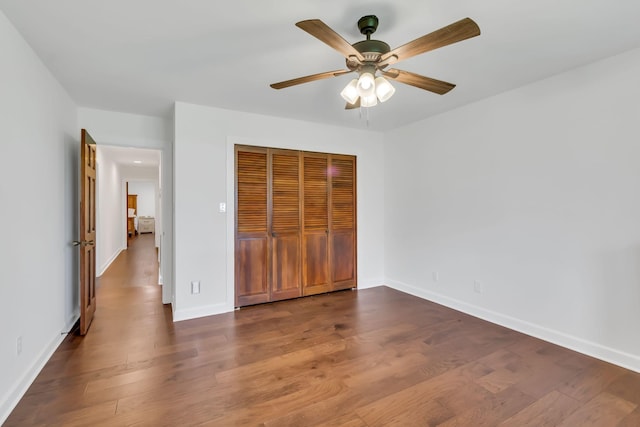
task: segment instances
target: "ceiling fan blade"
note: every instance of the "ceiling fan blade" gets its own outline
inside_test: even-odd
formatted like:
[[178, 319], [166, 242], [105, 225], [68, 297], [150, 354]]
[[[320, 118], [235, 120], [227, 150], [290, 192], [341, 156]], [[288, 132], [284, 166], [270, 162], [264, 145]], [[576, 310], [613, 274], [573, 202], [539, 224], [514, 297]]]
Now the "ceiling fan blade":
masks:
[[348, 103], [346, 103], [345, 108], [345, 110], [355, 109], [360, 108], [361, 104], [361, 100], [358, 96], [358, 98], [354, 104]]
[[363, 55], [331, 28], [319, 19], [312, 19], [298, 22], [295, 25], [339, 52], [346, 58], [354, 56], [360, 61], [364, 61]]
[[407, 59], [416, 55], [480, 35], [480, 30], [477, 24], [471, 18], [465, 18], [461, 20], [398, 47], [385, 54], [380, 59], [381, 64], [390, 59], [393, 60], [394, 55], [397, 58], [394, 62]]
[[455, 84], [450, 83], [430, 78], [406, 71], [394, 69], [381, 72], [384, 76], [406, 84], [442, 95], [447, 93], [455, 87]]
[[314, 81], [334, 77], [353, 72], [350, 70], [335, 70], [311, 75], [280, 82], [271, 84], [270, 86], [275, 89], [280, 89], [305, 83]]

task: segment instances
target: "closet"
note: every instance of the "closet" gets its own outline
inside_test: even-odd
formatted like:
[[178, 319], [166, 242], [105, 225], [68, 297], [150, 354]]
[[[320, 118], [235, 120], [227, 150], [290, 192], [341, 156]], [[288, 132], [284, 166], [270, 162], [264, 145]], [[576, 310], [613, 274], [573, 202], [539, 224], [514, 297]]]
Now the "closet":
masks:
[[243, 306], [357, 287], [356, 264], [356, 158], [352, 156], [248, 146], [235, 146], [235, 199], [236, 210], [235, 233], [235, 306]]

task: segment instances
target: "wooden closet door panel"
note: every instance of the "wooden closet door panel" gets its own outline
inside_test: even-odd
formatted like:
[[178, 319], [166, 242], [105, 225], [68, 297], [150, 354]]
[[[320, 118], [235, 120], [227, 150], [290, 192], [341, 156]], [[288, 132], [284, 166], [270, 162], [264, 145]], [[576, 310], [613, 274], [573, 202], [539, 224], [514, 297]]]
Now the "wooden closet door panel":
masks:
[[272, 210], [271, 214], [272, 222], [271, 228], [272, 254], [272, 280], [271, 297], [272, 301], [297, 297], [302, 295], [301, 272], [301, 216], [300, 153], [296, 151], [284, 150], [270, 150], [271, 156], [271, 198]]
[[269, 301], [269, 293], [268, 274], [267, 270], [269, 253], [268, 252], [269, 242], [265, 236], [258, 236], [254, 237], [241, 237], [236, 240], [236, 269], [235, 273], [236, 285], [236, 306], [242, 306], [260, 303]]
[[332, 286], [332, 290], [347, 289], [356, 287], [355, 254], [355, 237], [354, 233], [350, 231], [344, 232], [334, 232], [331, 236]]
[[356, 166], [355, 157], [347, 156], [331, 155], [330, 200], [330, 245], [332, 281], [332, 290], [355, 288], [357, 284], [356, 275]]
[[301, 247], [299, 235], [280, 235], [272, 238], [272, 280], [271, 301], [294, 298], [302, 295], [301, 276]]
[[236, 227], [235, 250], [235, 293], [236, 307], [270, 301], [268, 265], [270, 258], [269, 242], [268, 183], [268, 163], [267, 150], [262, 148], [254, 148], [236, 147]]
[[243, 147], [242, 151], [238, 150], [236, 154], [236, 223], [237, 233], [268, 233], [268, 197], [267, 154], [266, 149], [253, 149], [257, 151], [247, 151]]
[[329, 257], [328, 232], [329, 223], [328, 198], [328, 156], [323, 154], [303, 153], [303, 288], [303, 295], [309, 295], [327, 292], [330, 290]]
[[303, 250], [304, 250], [303, 284], [303, 295], [311, 295], [330, 291], [330, 280], [328, 266], [328, 246], [326, 233], [309, 233], [305, 235]]

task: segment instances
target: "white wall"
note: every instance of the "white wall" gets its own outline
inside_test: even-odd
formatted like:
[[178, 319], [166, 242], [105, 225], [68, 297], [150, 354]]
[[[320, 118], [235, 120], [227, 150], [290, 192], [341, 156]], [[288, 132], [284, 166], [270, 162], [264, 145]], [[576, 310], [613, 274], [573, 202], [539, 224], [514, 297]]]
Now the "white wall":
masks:
[[[173, 285], [173, 183], [173, 125], [172, 118], [162, 118], [84, 108], [78, 108], [78, 122], [80, 127], [88, 130], [98, 144], [117, 146], [156, 149], [162, 152], [161, 158], [162, 180], [159, 184], [158, 194], [161, 199], [161, 209], [163, 229], [161, 234], [155, 237], [161, 240], [161, 275], [163, 279], [163, 303], [172, 303]], [[121, 167], [121, 176], [122, 180], [149, 179], [148, 171], [143, 168]], [[154, 167], [153, 175], [157, 180], [158, 172]]]
[[[0, 299], [3, 303], [0, 312], [0, 424], [5, 419], [64, 336], [63, 332], [71, 327], [78, 315], [77, 249], [70, 244], [78, 235], [78, 202], [79, 131], [76, 124], [76, 107], [66, 92], [52, 76], [4, 14], [0, 12], [0, 144], [0, 223], [4, 224], [0, 244]], [[17, 355], [17, 337], [22, 337], [22, 353]]]
[[78, 120], [80, 125], [89, 130], [94, 139], [99, 138], [101, 143], [106, 145], [130, 147], [160, 149], [171, 148], [170, 144], [173, 136], [173, 127], [171, 117], [164, 118], [117, 112], [81, 107], [78, 110]]
[[96, 255], [97, 275], [101, 276], [122, 250], [126, 248], [125, 234], [126, 224], [123, 218], [125, 210], [122, 200], [122, 181], [119, 166], [108, 154], [108, 150], [104, 150], [102, 146], [97, 144], [97, 166], [96, 229]]
[[137, 216], [144, 216], [155, 217], [155, 207], [156, 183], [152, 181], [129, 181], [129, 194], [133, 194], [137, 195]]
[[[384, 184], [382, 135], [377, 133], [237, 112], [176, 102], [175, 111], [175, 267], [176, 299], [174, 318], [178, 320], [233, 310], [234, 301], [233, 286], [233, 195], [234, 181], [233, 145], [238, 143], [347, 154], [357, 155], [358, 205], [358, 280], [361, 288], [382, 284], [384, 276], [383, 261], [383, 224]], [[191, 280], [201, 280], [201, 294], [190, 295]], [[227, 214], [218, 213], [219, 202], [227, 202]]]
[[[640, 372], [640, 155], [638, 123], [640, 116], [640, 49], [628, 52], [385, 134], [385, 270], [388, 283], [395, 287], [625, 366]], [[473, 292], [476, 279], [485, 290], [481, 294]], [[433, 272], [440, 274], [436, 283]]]

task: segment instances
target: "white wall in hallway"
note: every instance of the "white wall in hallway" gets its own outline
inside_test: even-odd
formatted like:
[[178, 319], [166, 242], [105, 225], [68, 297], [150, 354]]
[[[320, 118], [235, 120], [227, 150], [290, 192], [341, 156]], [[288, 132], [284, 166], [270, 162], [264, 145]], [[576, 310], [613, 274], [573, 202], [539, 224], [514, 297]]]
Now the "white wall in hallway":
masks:
[[105, 147], [98, 144], [97, 151], [98, 165], [97, 169], [96, 226], [96, 257], [97, 275], [101, 276], [122, 250], [126, 248], [125, 233], [126, 225], [123, 221], [124, 209], [122, 201], [121, 178], [120, 169], [117, 163], [110, 157], [109, 152]]

